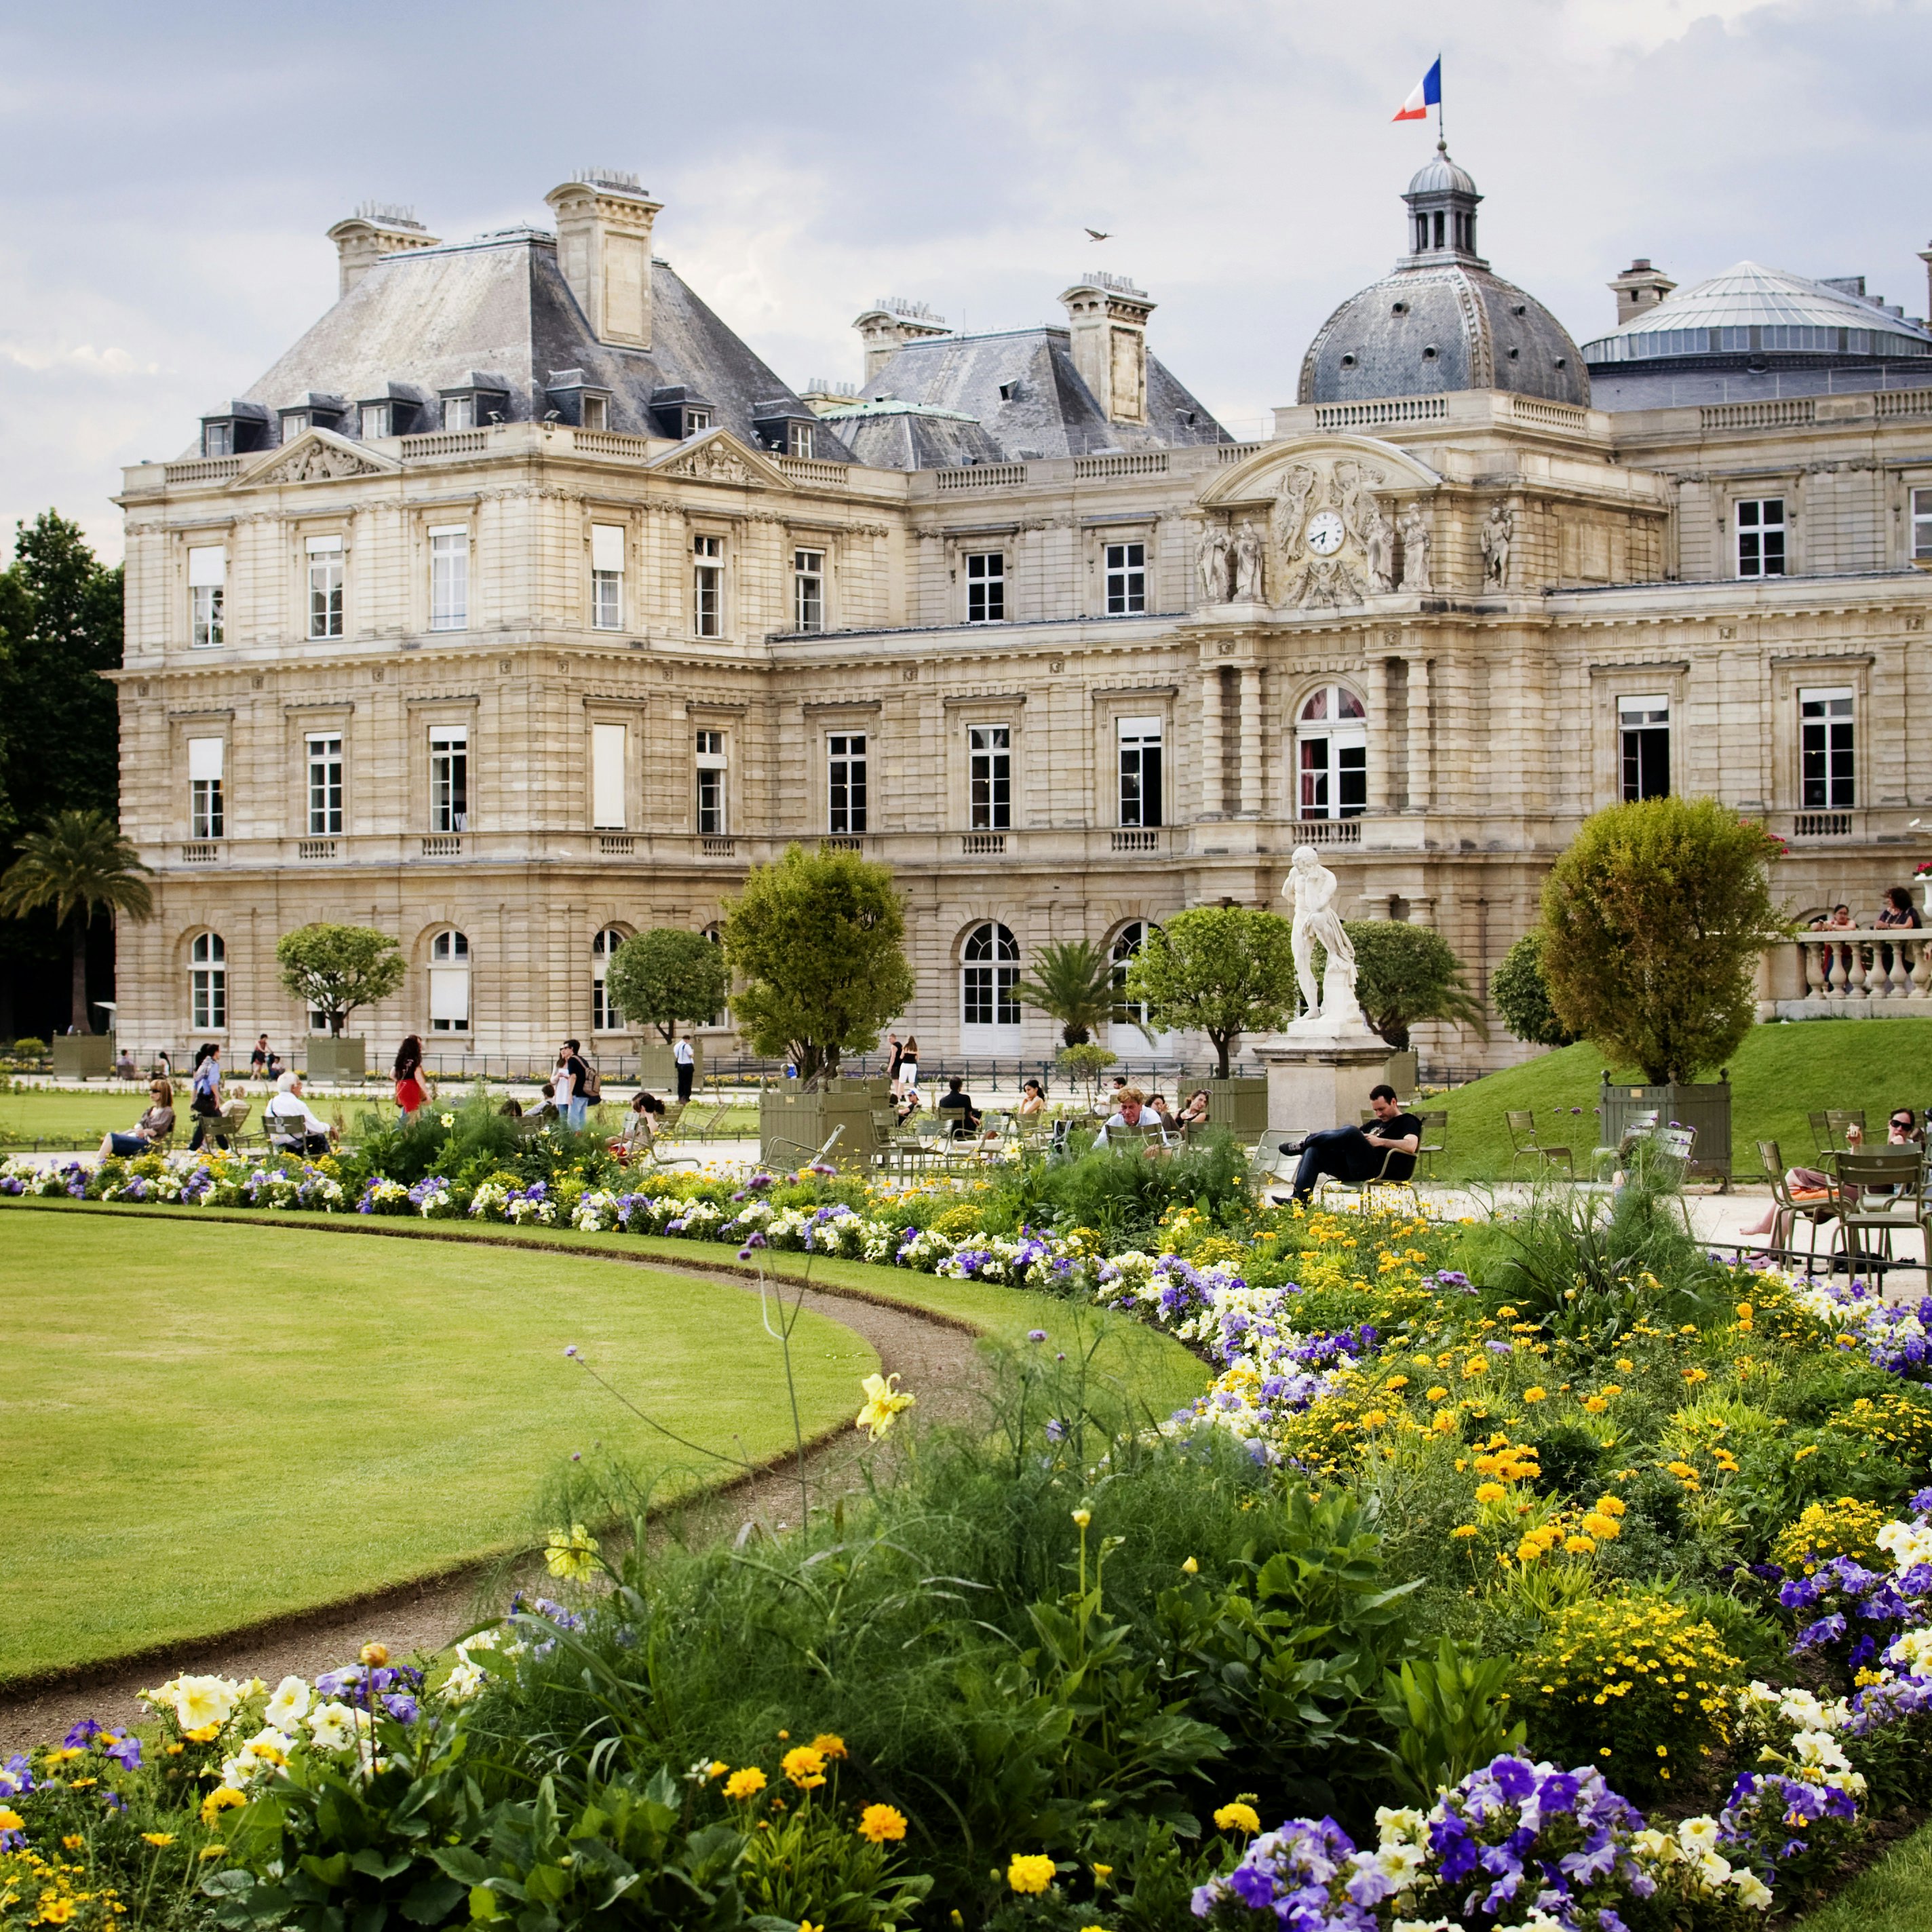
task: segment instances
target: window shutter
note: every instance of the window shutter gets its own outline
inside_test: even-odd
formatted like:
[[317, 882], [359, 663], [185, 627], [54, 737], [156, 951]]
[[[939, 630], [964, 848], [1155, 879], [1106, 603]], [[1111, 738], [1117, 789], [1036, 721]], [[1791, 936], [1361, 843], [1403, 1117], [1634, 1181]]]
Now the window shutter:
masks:
[[189, 739], [188, 746], [190, 781], [220, 782], [224, 775], [224, 740], [218, 736]]
[[602, 830], [622, 830], [626, 825], [626, 762], [627, 727], [622, 724], [593, 724], [592, 728], [592, 779], [594, 827]]
[[218, 547], [191, 548], [188, 553], [188, 581], [191, 587], [222, 587], [225, 583], [225, 548]]
[[625, 566], [625, 532], [622, 526], [593, 524], [592, 529], [592, 567], [596, 572], [622, 573]]
[[463, 968], [432, 968], [429, 975], [430, 1018], [466, 1024], [469, 1015], [469, 973]]

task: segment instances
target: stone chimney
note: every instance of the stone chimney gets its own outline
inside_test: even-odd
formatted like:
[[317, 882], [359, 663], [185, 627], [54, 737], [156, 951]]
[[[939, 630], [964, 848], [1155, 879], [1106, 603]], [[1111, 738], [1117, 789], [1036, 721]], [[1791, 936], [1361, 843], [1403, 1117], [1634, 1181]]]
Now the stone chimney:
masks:
[[1141, 424], [1147, 420], [1145, 336], [1148, 318], [1155, 304], [1126, 278], [1094, 272], [1058, 298], [1068, 312], [1075, 367], [1110, 422]]
[[599, 341], [648, 350], [652, 345], [651, 236], [654, 219], [662, 206], [650, 200], [634, 174], [614, 170], [584, 170], [579, 176], [552, 190], [544, 199], [556, 214], [560, 268]]
[[339, 222], [328, 230], [328, 237], [338, 246], [339, 261], [339, 298], [348, 292], [375, 262], [388, 254], [438, 246], [438, 238], [428, 232], [410, 208], [367, 201], [359, 206], [352, 217]]
[[907, 342], [946, 336], [952, 333], [946, 322], [925, 304], [901, 297], [878, 298], [873, 308], [861, 314], [852, 325], [860, 335], [865, 352], [863, 387], [868, 392], [875, 376], [900, 346]]
[[1653, 267], [1648, 258], [1635, 258], [1629, 268], [1607, 285], [1616, 295], [1617, 303], [1616, 326], [1620, 327], [1658, 304], [1678, 284]]

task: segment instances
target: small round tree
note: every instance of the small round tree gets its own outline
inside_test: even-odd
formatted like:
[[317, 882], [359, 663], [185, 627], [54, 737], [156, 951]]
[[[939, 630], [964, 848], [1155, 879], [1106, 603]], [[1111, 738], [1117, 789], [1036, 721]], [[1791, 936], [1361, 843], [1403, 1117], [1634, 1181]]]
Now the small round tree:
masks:
[[1490, 977], [1490, 1000], [1511, 1035], [1526, 1042], [1558, 1048], [1574, 1044], [1577, 1038], [1557, 1016], [1542, 970], [1541, 957], [1544, 935], [1539, 928], [1525, 934], [1514, 944]]
[[639, 1025], [653, 1027], [668, 1044], [674, 1040], [678, 1022], [694, 1026], [707, 1022], [725, 1009], [730, 981], [722, 949], [702, 934], [676, 928], [654, 928], [623, 940], [608, 963], [606, 983], [608, 1000], [626, 1018]]
[[1204, 1034], [1216, 1051], [1218, 1078], [1228, 1078], [1232, 1054], [1243, 1034], [1276, 1030], [1294, 1008], [1297, 995], [1290, 922], [1274, 913], [1238, 907], [1207, 906], [1183, 911], [1151, 928], [1132, 962], [1118, 997], [1124, 1004], [1145, 1006], [1148, 1025], [1158, 1030], [1192, 1030]]
[[317, 921], [281, 936], [275, 952], [283, 986], [307, 1010], [324, 1015], [330, 1036], [341, 1037], [347, 1018], [355, 1010], [387, 998], [402, 986], [407, 969], [396, 940], [374, 928]]
[[1682, 1084], [1730, 1059], [1754, 1024], [1754, 966], [1764, 947], [1791, 930], [1771, 898], [1767, 868], [1779, 848], [1769, 834], [1713, 799], [1665, 797], [1618, 804], [1588, 818], [1544, 883], [1540, 964], [1557, 1020], [1621, 1066], [1636, 1066], [1652, 1084]]
[[[1358, 999], [1367, 1024], [1399, 1053], [1409, 1049], [1411, 1027], [1424, 1020], [1440, 1020], [1466, 1026], [1485, 1039], [1488, 1033], [1482, 1007], [1468, 986], [1463, 966], [1445, 940], [1432, 928], [1390, 920], [1345, 922], [1344, 928], [1354, 946], [1356, 956]], [[1325, 954], [1318, 945], [1315, 968], [1318, 976], [1325, 969]]]

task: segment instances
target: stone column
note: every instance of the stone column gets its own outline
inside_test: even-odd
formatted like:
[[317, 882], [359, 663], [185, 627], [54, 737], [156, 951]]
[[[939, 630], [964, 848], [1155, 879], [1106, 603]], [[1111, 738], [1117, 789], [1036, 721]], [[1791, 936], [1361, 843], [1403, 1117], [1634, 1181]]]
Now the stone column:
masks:
[[1203, 820], [1222, 818], [1226, 811], [1222, 771], [1224, 722], [1222, 712], [1220, 674], [1217, 665], [1209, 664], [1203, 670], [1200, 684], [1202, 710], [1199, 815]]
[[1367, 807], [1370, 815], [1379, 815], [1388, 812], [1392, 791], [1390, 764], [1395, 743], [1391, 728], [1392, 679], [1388, 658], [1378, 656], [1370, 666], [1367, 732]]
[[1255, 818], [1262, 815], [1263, 775], [1261, 670], [1258, 665], [1244, 665], [1240, 670], [1240, 812], [1244, 818]]
[[1412, 810], [1432, 810], [1437, 806], [1433, 763], [1434, 718], [1436, 698], [1431, 661], [1419, 658], [1409, 660], [1406, 739], [1408, 804]]

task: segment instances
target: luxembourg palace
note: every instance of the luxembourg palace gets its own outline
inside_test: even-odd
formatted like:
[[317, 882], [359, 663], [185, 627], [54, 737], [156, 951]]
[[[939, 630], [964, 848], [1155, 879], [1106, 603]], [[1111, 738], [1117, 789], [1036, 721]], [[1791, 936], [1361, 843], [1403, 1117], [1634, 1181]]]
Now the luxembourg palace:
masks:
[[[1743, 263], [1688, 288], [1640, 260], [1612, 282], [1600, 337], [1583, 344], [1479, 254], [1475, 183], [1439, 150], [1391, 212], [1392, 272], [1341, 304], [1313, 340], [1268, 441], [1236, 442], [1153, 352], [1154, 300], [1122, 277], [1090, 273], [1059, 294], [1064, 320], [966, 336], [916, 302], [883, 299], [857, 318], [862, 379], [789, 387], [652, 250], [656, 205], [630, 176], [592, 171], [548, 194], [555, 224], [441, 242], [404, 210], [369, 206], [336, 226], [340, 299], [247, 393], [210, 410], [182, 458], [126, 470], [127, 640], [119, 685], [124, 826], [156, 874], [157, 917], [120, 933], [118, 1033], [142, 1046], [307, 1030], [275, 976], [277, 937], [316, 918], [375, 925], [400, 939], [410, 970], [399, 994], [356, 1020], [376, 1059], [410, 1030], [445, 1058], [542, 1053], [568, 1034], [622, 1054], [637, 1038], [603, 996], [604, 962], [623, 936], [658, 924], [712, 930], [747, 868], [797, 842], [850, 848], [890, 865], [905, 901], [925, 1059], [1050, 1054], [1058, 1034], [1010, 990], [1036, 946], [1084, 937], [1127, 956], [1149, 923], [1201, 902], [1276, 907], [1292, 849], [1312, 843], [1340, 877], [1348, 915], [1434, 925], [1478, 986], [1534, 919], [1541, 878], [1585, 815], [1620, 797], [1712, 793], [1790, 841], [1778, 886], [1798, 906], [1850, 902], [1863, 920], [1918, 856], [1912, 823], [1932, 797], [1932, 333], [1863, 286]], [[1497, 1065], [1523, 1050], [1427, 1028], [1424, 1060]]]

